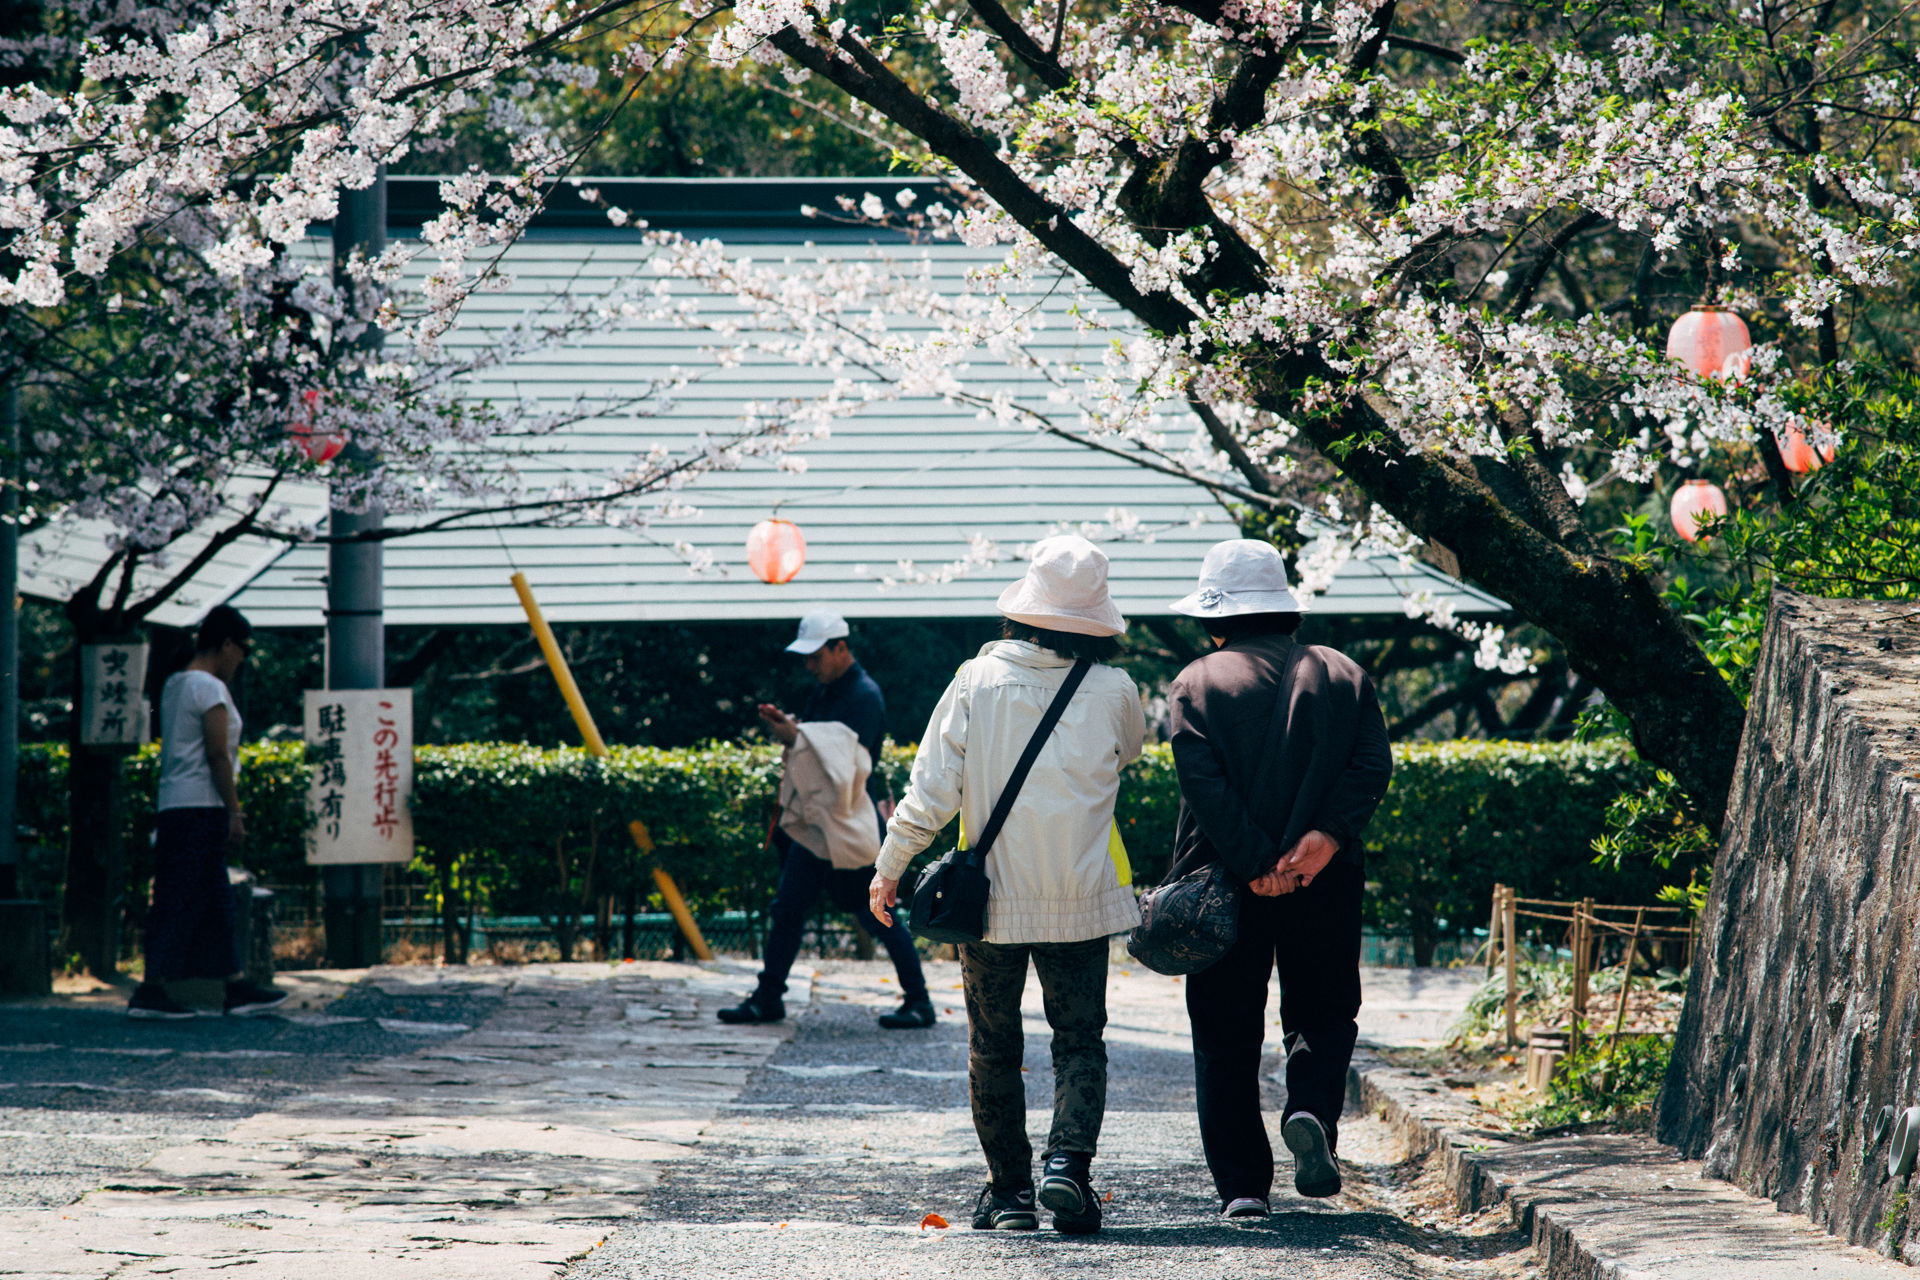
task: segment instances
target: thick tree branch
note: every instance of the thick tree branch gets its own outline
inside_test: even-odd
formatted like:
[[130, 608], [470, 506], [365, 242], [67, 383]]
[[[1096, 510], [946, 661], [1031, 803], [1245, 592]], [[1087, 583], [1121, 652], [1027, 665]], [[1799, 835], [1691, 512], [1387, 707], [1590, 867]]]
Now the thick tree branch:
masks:
[[1144, 293], [1133, 284], [1129, 267], [1073, 222], [1071, 212], [1039, 194], [999, 156], [997, 143], [936, 108], [877, 59], [856, 39], [848, 35], [835, 47], [849, 56], [845, 60], [832, 54], [790, 26], [770, 38], [783, 54], [920, 137], [934, 152], [973, 179], [998, 206], [1103, 293], [1153, 327], [1164, 332], [1181, 332], [1196, 319], [1189, 309], [1165, 293]]
[[[1059, 92], [1072, 85], [1073, 79], [1054, 54], [1043, 49], [1023, 25], [996, 0], [969, 0], [969, 4], [991, 31], [1000, 37], [1010, 50], [1051, 90]], [[1060, 12], [1064, 15], [1064, 0]]]

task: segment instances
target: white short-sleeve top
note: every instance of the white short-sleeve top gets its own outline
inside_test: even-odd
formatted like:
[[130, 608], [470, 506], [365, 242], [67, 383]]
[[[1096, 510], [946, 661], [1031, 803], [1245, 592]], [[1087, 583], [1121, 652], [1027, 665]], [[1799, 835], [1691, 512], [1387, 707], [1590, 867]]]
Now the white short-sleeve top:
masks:
[[241, 718], [226, 683], [208, 672], [190, 669], [172, 675], [164, 684], [161, 697], [161, 769], [156, 808], [224, 808], [224, 802], [214, 784], [208, 758], [204, 716], [213, 706], [224, 705], [227, 709], [228, 741], [223, 745], [237, 772], [237, 753], [242, 731]]

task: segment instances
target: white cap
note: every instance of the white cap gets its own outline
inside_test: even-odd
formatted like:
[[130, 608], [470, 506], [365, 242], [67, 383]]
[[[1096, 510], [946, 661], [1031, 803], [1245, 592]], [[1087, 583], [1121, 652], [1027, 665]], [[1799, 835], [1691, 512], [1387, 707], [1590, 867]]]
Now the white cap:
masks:
[[1128, 624], [1110, 598], [1107, 585], [1108, 557], [1088, 540], [1076, 535], [1057, 535], [1035, 543], [1025, 577], [1003, 590], [996, 604], [1001, 613], [1012, 620], [1045, 629], [1094, 636], [1111, 636], [1123, 633]]
[[1168, 606], [1173, 612], [1198, 618], [1220, 618], [1259, 613], [1304, 612], [1303, 606], [1291, 590], [1282, 557], [1273, 544], [1248, 538], [1219, 542], [1204, 556], [1196, 591]]
[[824, 609], [806, 614], [800, 621], [796, 639], [785, 648], [787, 652], [804, 655], [814, 653], [831, 640], [848, 637], [850, 633], [848, 623], [838, 614]]

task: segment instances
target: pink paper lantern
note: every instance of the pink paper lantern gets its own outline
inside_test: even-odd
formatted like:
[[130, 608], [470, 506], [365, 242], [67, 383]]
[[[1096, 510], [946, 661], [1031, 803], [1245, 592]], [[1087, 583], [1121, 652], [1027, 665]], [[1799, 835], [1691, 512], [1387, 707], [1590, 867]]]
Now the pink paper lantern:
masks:
[[[1709, 304], [1699, 304], [1675, 321], [1668, 336], [1666, 351], [1668, 357], [1686, 365], [1702, 377], [1720, 377], [1727, 368], [1729, 359], [1752, 345], [1747, 327], [1739, 316], [1730, 310]], [[1741, 366], [1738, 373], [1744, 374], [1745, 368]]]
[[1787, 469], [1797, 474], [1806, 474], [1833, 460], [1836, 450], [1830, 443], [1816, 451], [1800, 427], [1793, 426], [1777, 441], [1782, 460]]
[[302, 393], [301, 398], [305, 417], [288, 425], [287, 432], [294, 445], [310, 462], [323, 464], [330, 461], [341, 453], [347, 442], [345, 434], [320, 430], [317, 426], [322, 393], [319, 389], [309, 389]]
[[757, 523], [749, 533], [746, 544], [749, 566], [760, 580], [776, 586], [791, 581], [804, 567], [806, 559], [806, 541], [799, 527], [784, 519], [774, 517]]
[[1674, 494], [1670, 506], [1670, 516], [1677, 534], [1688, 543], [1697, 542], [1701, 536], [1699, 525], [1704, 520], [1726, 516], [1729, 508], [1724, 494], [1719, 487], [1704, 479], [1695, 479], [1684, 482]]

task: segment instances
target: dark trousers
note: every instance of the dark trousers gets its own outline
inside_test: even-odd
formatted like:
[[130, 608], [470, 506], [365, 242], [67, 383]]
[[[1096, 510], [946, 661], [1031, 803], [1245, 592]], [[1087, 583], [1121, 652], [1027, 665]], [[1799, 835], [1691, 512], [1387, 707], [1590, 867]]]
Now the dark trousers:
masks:
[[796, 843], [787, 842], [780, 883], [769, 910], [770, 920], [758, 989], [760, 996], [776, 999], [785, 993], [787, 976], [799, 952], [808, 914], [823, 890], [837, 908], [851, 915], [857, 924], [883, 945], [894, 965], [904, 1000], [926, 999], [927, 991], [919, 957], [905, 922], [904, 902], [894, 913], [894, 924], [883, 928], [871, 913], [868, 894], [873, 868], [841, 869]]
[[1107, 1059], [1103, 1036], [1106, 1023], [1107, 937], [1078, 942], [1021, 944], [966, 943], [960, 947], [969, 1030], [969, 1089], [972, 1114], [994, 1186], [1006, 1191], [1032, 1186], [1032, 1149], [1026, 1130], [1026, 1090], [1022, 1070], [1025, 1049], [1020, 1006], [1030, 959], [1039, 976], [1051, 1038], [1055, 1085], [1053, 1118], [1046, 1154], [1062, 1151], [1095, 1154], [1106, 1101]]
[[1259, 1074], [1269, 980], [1277, 967], [1281, 989], [1280, 1015], [1287, 1053], [1285, 1118], [1303, 1110], [1320, 1119], [1333, 1143], [1344, 1102], [1361, 998], [1359, 971], [1363, 874], [1359, 867], [1336, 863], [1322, 872], [1307, 889], [1270, 899], [1244, 893], [1237, 942], [1218, 963], [1187, 978], [1187, 1005], [1192, 1025], [1199, 1120], [1205, 1155], [1223, 1203], [1242, 1197], [1269, 1197], [1273, 1180], [1273, 1156], [1262, 1117]]
[[228, 812], [222, 807], [161, 809], [157, 814], [154, 846], [155, 868], [146, 935], [146, 981], [156, 983], [180, 979], [227, 979], [242, 969], [236, 941], [234, 900], [227, 873]]

